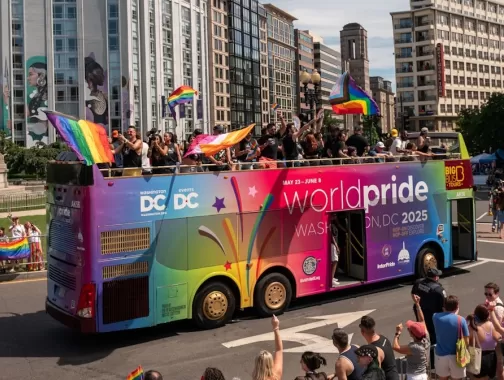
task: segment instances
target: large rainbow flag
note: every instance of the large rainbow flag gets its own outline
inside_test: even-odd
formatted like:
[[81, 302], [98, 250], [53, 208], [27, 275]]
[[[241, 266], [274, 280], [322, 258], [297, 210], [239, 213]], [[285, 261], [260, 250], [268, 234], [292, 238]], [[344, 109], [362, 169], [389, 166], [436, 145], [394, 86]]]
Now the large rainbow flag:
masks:
[[28, 242], [28, 238], [24, 238], [7, 241], [0, 241], [0, 261], [11, 260], [19, 260], [27, 258], [30, 256], [30, 247]]
[[105, 128], [101, 125], [85, 120], [77, 120], [69, 116], [50, 111], [44, 111], [47, 115], [48, 119], [72, 151], [76, 153], [79, 159], [85, 162], [87, 166], [100, 163], [114, 163], [114, 158], [110, 146]]
[[367, 116], [374, 115], [379, 115], [380, 111], [376, 102], [360, 87], [356, 83], [349, 73], [345, 72], [340, 77], [330, 93], [329, 100], [334, 113], [341, 115], [352, 114], [362, 114]]
[[184, 157], [194, 154], [205, 154], [205, 156], [212, 156], [224, 149], [234, 146], [244, 139], [252, 130], [255, 126], [255, 122], [245, 128], [238, 130], [218, 135], [204, 135], [206, 134], [199, 135], [195, 138], [189, 147]]
[[173, 91], [168, 98], [167, 103], [174, 119], [176, 119], [175, 107], [181, 104], [188, 103], [192, 102], [195, 95], [199, 94], [196, 90], [189, 86], [181, 86]]

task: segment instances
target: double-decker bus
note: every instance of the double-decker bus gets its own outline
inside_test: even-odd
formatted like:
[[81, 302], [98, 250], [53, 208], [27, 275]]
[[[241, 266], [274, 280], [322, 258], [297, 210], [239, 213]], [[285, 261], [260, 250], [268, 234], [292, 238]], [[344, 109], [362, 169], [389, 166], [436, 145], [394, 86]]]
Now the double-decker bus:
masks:
[[[117, 177], [94, 166], [86, 166], [82, 163], [57, 161], [49, 164], [47, 181], [48, 239], [48, 273], [46, 310], [54, 318], [85, 333], [106, 332], [146, 327], [191, 318], [202, 328], [220, 327], [231, 319], [236, 310], [253, 307], [261, 317], [282, 313], [293, 299], [413, 275], [423, 276], [429, 267], [447, 268], [459, 262], [477, 259], [471, 163], [463, 142], [459, 136], [462, 153], [453, 158], [422, 161], [315, 166], [265, 170], [252, 170], [143, 176], [139, 173]], [[340, 249], [338, 283], [333, 283], [331, 252], [331, 241], [334, 236]]]

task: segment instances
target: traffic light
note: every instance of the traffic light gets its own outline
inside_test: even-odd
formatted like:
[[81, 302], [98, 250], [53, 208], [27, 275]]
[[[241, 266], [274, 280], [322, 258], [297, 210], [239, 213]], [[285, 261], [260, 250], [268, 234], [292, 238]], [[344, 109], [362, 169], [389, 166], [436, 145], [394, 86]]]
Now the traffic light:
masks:
[[407, 114], [403, 116], [403, 128], [404, 130], [408, 130], [410, 129], [409, 118], [409, 114], [408, 116]]

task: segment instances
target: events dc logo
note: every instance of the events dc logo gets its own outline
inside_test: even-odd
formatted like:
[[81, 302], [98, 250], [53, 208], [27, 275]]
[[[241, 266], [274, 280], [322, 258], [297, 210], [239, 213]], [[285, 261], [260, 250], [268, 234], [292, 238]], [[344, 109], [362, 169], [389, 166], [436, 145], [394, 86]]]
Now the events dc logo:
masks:
[[[158, 194], [154, 196], [146, 195], [142, 195], [140, 198], [140, 210], [142, 214], [153, 212], [164, 212], [167, 207], [167, 199], [166, 195], [162, 194]], [[174, 203], [172, 208], [175, 210], [181, 210], [185, 208], [195, 209], [200, 205], [195, 200], [199, 196], [196, 192], [192, 192], [187, 194], [175, 194], [173, 198]]]

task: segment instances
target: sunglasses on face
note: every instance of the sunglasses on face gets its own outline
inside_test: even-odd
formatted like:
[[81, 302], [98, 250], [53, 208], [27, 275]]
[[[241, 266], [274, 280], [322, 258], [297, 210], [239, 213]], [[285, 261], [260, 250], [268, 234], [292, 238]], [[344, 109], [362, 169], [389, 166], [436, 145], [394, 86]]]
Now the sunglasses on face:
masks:
[[490, 293], [485, 292], [484, 295], [488, 297], [492, 297], [493, 295], [494, 294]]

